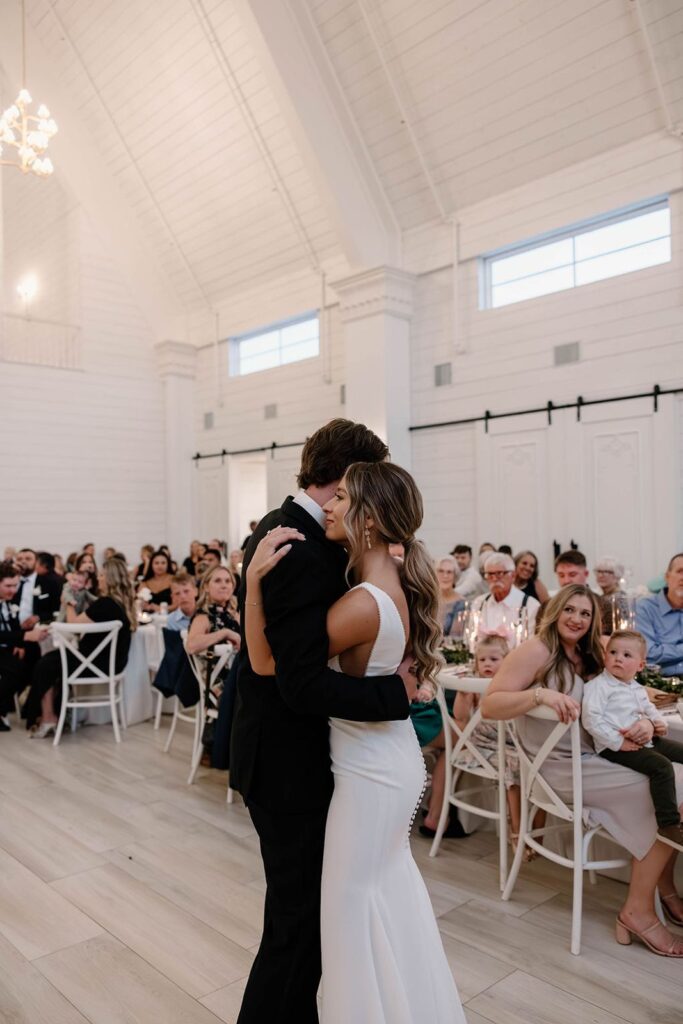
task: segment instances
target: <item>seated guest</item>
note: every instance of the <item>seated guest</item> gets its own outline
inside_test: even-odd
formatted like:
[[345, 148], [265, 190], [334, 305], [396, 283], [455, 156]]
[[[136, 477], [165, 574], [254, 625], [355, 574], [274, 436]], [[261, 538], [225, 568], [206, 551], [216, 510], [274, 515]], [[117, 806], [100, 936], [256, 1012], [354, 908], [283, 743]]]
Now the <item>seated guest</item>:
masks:
[[88, 542], [84, 544], [81, 550], [91, 555], [92, 558], [95, 559], [95, 546], [94, 542]]
[[464, 544], [457, 544], [451, 553], [456, 560], [460, 574], [458, 578], [458, 592], [463, 600], [470, 600], [486, 592], [487, 588], [480, 573], [472, 565], [472, 548]]
[[55, 557], [49, 552], [42, 551], [37, 553], [35, 566], [36, 576], [36, 585], [34, 591], [33, 613], [38, 615], [40, 621], [48, 623], [52, 621], [55, 614], [59, 611], [61, 594], [64, 583], [64, 579], [55, 572]]
[[524, 593], [536, 599], [540, 604], [544, 604], [549, 598], [548, 590], [538, 577], [538, 558], [533, 552], [527, 550], [519, 553], [514, 557], [515, 569], [515, 586]]
[[628, 598], [621, 586], [621, 582], [624, 575], [624, 566], [615, 559], [610, 557], [600, 558], [594, 571], [597, 583], [602, 592], [599, 599], [604, 635], [609, 636], [614, 630], [622, 627], [622, 623], [629, 623], [629, 610]]
[[6, 546], [4, 550], [3, 561], [14, 561], [17, 553], [17, 549], [12, 546]]
[[557, 556], [555, 560], [554, 567], [559, 589], [569, 584], [578, 584], [587, 585], [589, 572], [585, 555], [578, 550], [570, 549]]
[[116, 553], [116, 548], [109, 546], [105, 547], [102, 558], [103, 561], [105, 561], [112, 557], [114, 557]]
[[435, 570], [439, 586], [439, 604], [438, 617], [442, 627], [443, 636], [451, 636], [454, 628], [457, 612], [465, 607], [459, 591], [456, 590], [455, 583], [458, 578], [458, 569], [456, 561], [452, 556], [444, 556], [435, 562]]
[[636, 619], [637, 629], [645, 636], [648, 645], [647, 662], [661, 666], [662, 675], [673, 676], [683, 675], [683, 552], [673, 556], [669, 563], [665, 576], [666, 587], [659, 593], [639, 601], [636, 607]]
[[91, 555], [83, 552], [76, 557], [74, 571], [67, 574], [65, 584], [62, 591], [58, 621], [67, 622], [67, 606], [73, 606], [77, 615], [81, 614], [99, 598], [99, 588], [97, 575], [94, 570], [94, 563]]
[[67, 556], [66, 563], [66, 571], [71, 572], [75, 570], [76, 562], [79, 552], [73, 551]]
[[[235, 589], [234, 577], [228, 568], [218, 565], [206, 571], [202, 579], [195, 614], [191, 622], [186, 643], [187, 652], [210, 660], [212, 653], [211, 648], [218, 643], [231, 642], [238, 650], [241, 642], [239, 616], [234, 595]], [[209, 687], [207, 674], [207, 685], [205, 695], [205, 713], [206, 717], [203, 738], [205, 748], [210, 752], [213, 744], [213, 732], [218, 714], [218, 708], [223, 687], [226, 672]]]
[[163, 552], [167, 556], [169, 563], [171, 573], [174, 574], [177, 570], [177, 564], [173, 559], [171, 554], [170, 549], [167, 544], [161, 544], [158, 549]]
[[34, 591], [37, 582], [36, 565], [36, 552], [29, 548], [22, 548], [17, 552], [16, 563], [20, 571], [20, 585], [16, 597], [20, 607], [20, 621], [24, 629], [30, 629], [39, 621], [38, 617], [34, 612]]
[[[579, 719], [585, 683], [604, 669], [599, 607], [596, 597], [586, 585], [566, 585], [548, 602], [539, 633], [508, 654], [481, 703], [483, 717], [495, 720], [515, 720], [518, 738], [527, 752], [536, 756], [552, 728], [552, 723], [527, 716], [530, 710], [544, 704], [564, 723]], [[647, 777], [597, 756], [586, 732], [581, 736], [581, 762], [584, 817], [591, 826], [601, 825], [617, 843], [628, 849], [634, 858], [627, 897], [617, 917], [616, 941], [628, 945], [636, 937], [654, 953], [683, 959], [683, 937], [673, 936], [659, 920], [655, 907], [655, 895], [658, 888], [671, 921], [683, 924], [683, 900], [677, 895], [674, 881], [675, 853], [670, 846], [658, 840], [657, 826]], [[544, 762], [541, 774], [561, 799], [571, 802], [573, 790], [570, 732], [565, 732]], [[624, 736], [640, 746], [651, 736], [652, 725], [646, 720], [636, 720]], [[678, 807], [683, 804], [683, 766], [675, 765]]]
[[231, 551], [228, 560], [229, 566], [235, 578], [236, 584], [236, 591], [239, 592], [241, 580], [241, 571], [243, 559], [243, 551], [236, 549]]
[[508, 555], [495, 552], [487, 557], [484, 568], [484, 577], [490, 588], [490, 593], [477, 598], [472, 605], [472, 612], [478, 614], [478, 636], [496, 633], [505, 638], [511, 647], [518, 643], [517, 626], [525, 614], [529, 636], [534, 632], [536, 615], [539, 608], [538, 600], [523, 592], [514, 585], [515, 567], [513, 559]]
[[604, 557], [599, 559], [594, 570], [595, 578], [603, 596], [608, 596], [623, 593], [621, 583], [625, 571], [623, 565], [614, 558], [610, 557]]
[[39, 626], [27, 631], [22, 629], [19, 614], [19, 607], [15, 600], [20, 580], [18, 569], [12, 561], [0, 562], [0, 733], [11, 730], [7, 715], [14, 709], [14, 697], [23, 691], [28, 682], [26, 670], [25, 650], [24, 646], [27, 641], [39, 642], [47, 636], [47, 631]]
[[187, 573], [193, 576], [197, 575], [196, 569], [197, 565], [204, 555], [206, 548], [199, 540], [193, 540], [190, 545], [190, 552], [183, 562], [183, 567]]
[[66, 573], [66, 568], [63, 558], [58, 554], [54, 554], [55, 564], [55, 571], [59, 576], [63, 578]]
[[154, 553], [154, 547], [150, 544], [144, 544], [140, 550], [140, 561], [133, 574], [134, 580], [139, 583], [144, 580], [149, 568], [151, 559]]
[[[683, 764], [683, 744], [665, 738], [668, 731], [667, 722], [648, 697], [646, 688], [637, 682], [636, 675], [645, 666], [646, 642], [642, 634], [627, 629], [611, 634], [605, 649], [605, 668], [586, 689], [582, 704], [582, 725], [592, 737], [597, 754], [613, 762], [648, 776], [660, 840], [683, 846], [683, 828], [676, 798], [674, 763]], [[653, 728], [645, 743], [639, 744], [626, 737], [634, 722], [645, 718]]]
[[249, 533], [244, 539], [241, 546], [241, 550], [244, 552], [258, 523], [255, 519], [249, 522]]
[[165, 624], [166, 629], [177, 631], [188, 630], [196, 609], [197, 591], [195, 577], [182, 570], [172, 577], [171, 588], [172, 602], [174, 609], [169, 615]]
[[[105, 562], [99, 576], [99, 585], [101, 596], [78, 616], [72, 603], [67, 608], [67, 623], [97, 623], [120, 621], [123, 625], [118, 634], [115, 661], [116, 673], [123, 671], [127, 662], [132, 632], [137, 628], [133, 588], [125, 565], [121, 560], [114, 558]], [[62, 673], [60, 652], [55, 650], [44, 655], [35, 666], [32, 677], [31, 688], [21, 715], [26, 718], [27, 727], [36, 738], [44, 738], [54, 732], [57, 724], [56, 705], [61, 698], [61, 685]], [[86, 655], [92, 653], [102, 641], [102, 634], [85, 635], [80, 639], [79, 650]], [[109, 650], [105, 649], [95, 660], [96, 666], [106, 673], [109, 669]]]
[[143, 580], [138, 588], [138, 593], [141, 597], [147, 591], [152, 594], [151, 598], [143, 599], [143, 608], [148, 611], [159, 612], [162, 605], [171, 605], [171, 585], [172, 575], [170, 559], [166, 552], [160, 549], [153, 553]]
[[221, 564], [221, 554], [220, 550], [216, 548], [208, 547], [205, 552], [201, 561], [204, 566], [203, 573], [205, 574], [208, 570], [219, 567]]
[[498, 550], [502, 553], [510, 555], [511, 558], [513, 553], [511, 546], [506, 544], [502, 544], [498, 546]]

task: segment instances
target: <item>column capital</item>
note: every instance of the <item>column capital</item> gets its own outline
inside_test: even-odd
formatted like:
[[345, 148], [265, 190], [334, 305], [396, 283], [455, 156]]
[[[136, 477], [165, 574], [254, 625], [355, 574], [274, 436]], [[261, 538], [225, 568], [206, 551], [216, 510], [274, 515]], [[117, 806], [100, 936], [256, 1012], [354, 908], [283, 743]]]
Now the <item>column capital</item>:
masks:
[[371, 316], [383, 314], [410, 321], [413, 313], [415, 276], [402, 270], [387, 266], [381, 266], [345, 277], [330, 283], [339, 297], [342, 322], [346, 323]]
[[162, 378], [173, 375], [178, 377], [195, 378], [196, 372], [197, 350], [195, 346], [188, 343], [171, 340], [166, 340], [155, 344], [155, 349], [159, 371]]

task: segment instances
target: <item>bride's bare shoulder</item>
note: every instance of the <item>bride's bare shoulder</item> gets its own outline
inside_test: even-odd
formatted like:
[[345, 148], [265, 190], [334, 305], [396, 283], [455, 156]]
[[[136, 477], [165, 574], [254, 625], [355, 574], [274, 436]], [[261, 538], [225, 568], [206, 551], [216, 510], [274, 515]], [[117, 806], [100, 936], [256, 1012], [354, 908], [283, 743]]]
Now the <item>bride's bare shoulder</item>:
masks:
[[376, 637], [379, 627], [379, 612], [376, 601], [364, 587], [356, 587], [346, 593], [329, 609], [327, 617], [327, 629], [330, 640], [330, 653], [336, 653], [364, 643], [372, 642]]

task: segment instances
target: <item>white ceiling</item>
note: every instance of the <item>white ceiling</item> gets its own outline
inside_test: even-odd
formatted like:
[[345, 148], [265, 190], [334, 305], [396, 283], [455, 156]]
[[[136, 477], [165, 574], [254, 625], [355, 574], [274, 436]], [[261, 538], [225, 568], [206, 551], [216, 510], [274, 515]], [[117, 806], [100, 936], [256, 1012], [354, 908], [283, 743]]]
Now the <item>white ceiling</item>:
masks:
[[[250, 0], [26, 0], [30, 26], [49, 55], [53, 69], [124, 196], [182, 309], [189, 313], [213, 308], [228, 296], [309, 268], [336, 268], [350, 256], [310, 153], [300, 142], [282, 86], [263, 59], [246, 14]], [[350, 0], [268, 0], [282, 4], [310, 29], [308, 41], [336, 84], [335, 103], [344, 109], [346, 132], [367, 156], [372, 175], [399, 229], [406, 230], [664, 127], [665, 117], [632, 0]], [[671, 121], [683, 121], [683, 0], [642, 0]], [[0, 8], [17, 5], [17, 0], [0, 0]]]

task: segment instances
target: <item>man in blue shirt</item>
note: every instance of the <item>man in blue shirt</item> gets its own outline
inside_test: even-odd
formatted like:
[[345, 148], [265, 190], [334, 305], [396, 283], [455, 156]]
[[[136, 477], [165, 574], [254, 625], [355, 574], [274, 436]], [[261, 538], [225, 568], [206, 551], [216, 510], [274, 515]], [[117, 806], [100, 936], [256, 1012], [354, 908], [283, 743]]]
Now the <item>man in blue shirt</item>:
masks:
[[648, 664], [659, 664], [663, 676], [672, 676], [683, 675], [683, 553], [678, 553], [671, 559], [665, 575], [666, 585], [661, 592], [639, 602], [636, 611], [637, 628], [646, 638], [648, 644], [647, 659]]
[[195, 611], [197, 594], [195, 578], [183, 571], [173, 576], [171, 584], [172, 603], [175, 609], [169, 615], [165, 625], [167, 629], [178, 631], [189, 629], [190, 622]]

